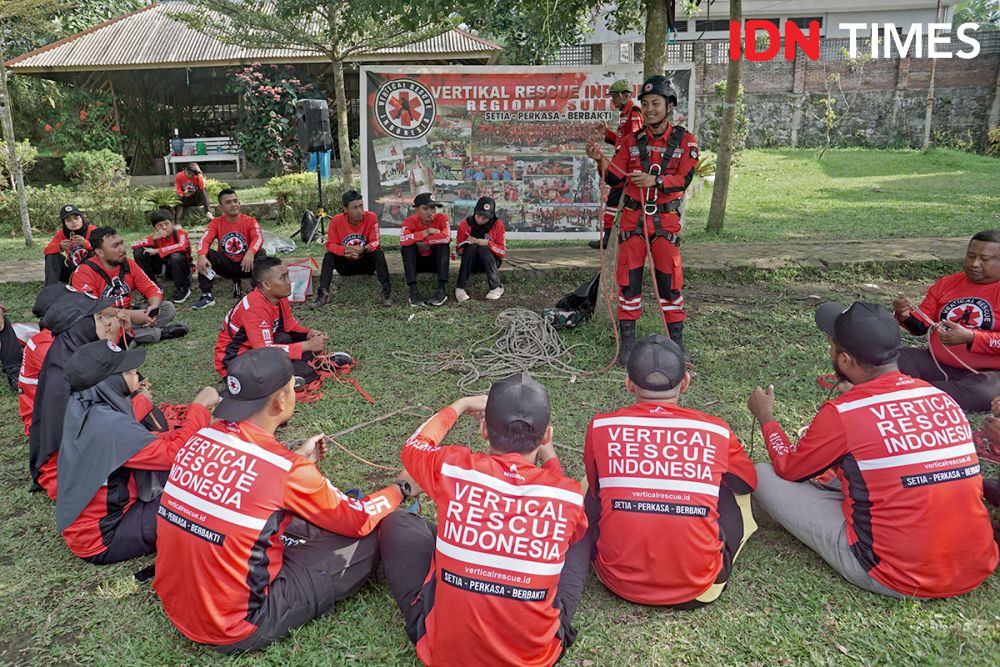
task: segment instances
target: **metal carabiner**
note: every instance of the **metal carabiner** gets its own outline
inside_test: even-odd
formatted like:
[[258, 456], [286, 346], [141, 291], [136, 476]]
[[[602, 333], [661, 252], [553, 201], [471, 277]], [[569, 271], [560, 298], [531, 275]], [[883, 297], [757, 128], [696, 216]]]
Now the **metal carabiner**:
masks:
[[[658, 206], [656, 202], [656, 188], [653, 186], [646, 190], [645, 195], [644, 210], [644, 214], [648, 216], [655, 216], [658, 212]], [[649, 168], [649, 175], [657, 176], [661, 174], [662, 169], [660, 164], [652, 164]]]

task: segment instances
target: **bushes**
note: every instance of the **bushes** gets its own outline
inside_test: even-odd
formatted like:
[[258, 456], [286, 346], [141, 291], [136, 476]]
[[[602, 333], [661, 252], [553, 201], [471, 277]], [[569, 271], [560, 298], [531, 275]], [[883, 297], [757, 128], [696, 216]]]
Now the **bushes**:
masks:
[[[279, 212], [279, 220], [281, 224], [294, 223], [298, 221], [303, 211], [315, 209], [318, 205], [317, 178], [315, 172], [303, 172], [271, 178], [267, 183], [268, 192], [277, 200]], [[343, 192], [343, 183], [339, 178], [329, 178], [323, 183], [324, 202], [327, 208], [339, 212], [339, 200]]]
[[[35, 164], [38, 154], [38, 149], [31, 145], [29, 140], [26, 139], [15, 143], [15, 158], [23, 173], [28, 172]], [[13, 179], [13, 166], [10, 159], [9, 151], [7, 145], [4, 141], [0, 140], [0, 188], [10, 186]]]
[[63, 159], [65, 172], [68, 178], [72, 181], [90, 189], [106, 189], [126, 175], [126, 165], [125, 160], [119, 153], [106, 149], [91, 151], [84, 151], [68, 153]]

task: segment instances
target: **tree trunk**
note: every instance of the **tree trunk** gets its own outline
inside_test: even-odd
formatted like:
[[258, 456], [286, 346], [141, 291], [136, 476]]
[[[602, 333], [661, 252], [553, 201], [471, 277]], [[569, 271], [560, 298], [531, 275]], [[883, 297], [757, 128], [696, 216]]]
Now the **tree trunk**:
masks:
[[[928, 90], [926, 100], [924, 127], [923, 150], [928, 150], [931, 143], [931, 129], [934, 104], [934, 91], [937, 59], [931, 59], [931, 66]], [[936, 22], [941, 23], [941, 0], [937, 0], [935, 19]]]
[[645, 32], [643, 75], [644, 79], [657, 75], [663, 75], [667, 65], [666, 51], [668, 28], [668, 4], [674, 0], [644, 0], [646, 17]]
[[[720, 234], [723, 227], [727, 202], [733, 152], [733, 137], [740, 80], [742, 52], [739, 59], [728, 61], [726, 88], [721, 121], [717, 155], [717, 163], [711, 203], [706, 229], [709, 233]], [[742, 22], [742, 11], [741, 0], [730, 0], [730, 16], [732, 21]]]
[[0, 55], [0, 123], [2, 127], [3, 137], [8, 149], [11, 168], [11, 177], [17, 193], [24, 240], [27, 247], [32, 247], [33, 239], [23, 174], [16, 152], [16, 143], [10, 106], [6, 70], [3, 64], [4, 58]]
[[350, 188], [353, 184], [353, 167], [350, 149], [350, 141], [347, 110], [348, 104], [345, 89], [343, 63], [342, 59], [332, 61], [334, 77], [338, 143], [338, 149], [340, 154], [341, 166], [345, 188]]

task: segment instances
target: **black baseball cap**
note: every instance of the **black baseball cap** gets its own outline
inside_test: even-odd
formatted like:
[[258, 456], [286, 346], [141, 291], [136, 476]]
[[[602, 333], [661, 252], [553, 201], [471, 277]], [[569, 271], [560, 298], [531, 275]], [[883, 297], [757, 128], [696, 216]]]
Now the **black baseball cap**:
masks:
[[515, 422], [522, 422], [528, 425], [530, 432], [540, 440], [543, 436], [550, 422], [550, 407], [548, 395], [545, 387], [536, 381], [527, 373], [521, 372], [494, 383], [490, 389], [485, 410], [485, 420], [489, 434], [494, 436], [506, 433], [509, 425]]
[[494, 199], [487, 196], [482, 196], [477, 202], [474, 209], [474, 214], [484, 215], [492, 219], [496, 217], [496, 203]]
[[643, 338], [637, 341], [629, 355], [627, 367], [629, 377], [633, 384], [645, 390], [657, 392], [670, 391], [680, 385], [686, 372], [683, 350], [670, 338], [661, 334], [655, 334]]
[[59, 299], [70, 292], [70, 288], [66, 285], [61, 283], [57, 283], [44, 287], [37, 295], [31, 312], [38, 318], [42, 319], [50, 307]]
[[293, 376], [293, 368], [288, 354], [282, 349], [274, 347], [268, 347], [250, 350], [240, 355], [229, 364], [226, 382], [226, 391], [214, 412], [214, 416], [227, 421], [236, 422], [248, 419], [264, 406], [271, 396], [286, 385]]
[[82, 214], [77, 207], [73, 204], [64, 204], [60, 209], [60, 220], [64, 220], [68, 217], [72, 215], [80, 215], [82, 218]]
[[146, 359], [146, 351], [142, 349], [125, 350], [110, 341], [99, 340], [82, 346], [71, 356], [65, 367], [65, 374], [72, 391], [80, 391], [94, 386], [112, 375], [139, 368]]
[[415, 206], [426, 206], [441, 207], [443, 204], [434, 200], [432, 194], [428, 192], [418, 194], [414, 199], [412, 204]]
[[346, 208], [351, 202], [359, 200], [363, 200], [361, 193], [354, 189], [350, 189], [343, 193], [342, 198], [342, 207]]
[[838, 303], [824, 303], [817, 308], [815, 316], [816, 325], [822, 331], [832, 337], [838, 346], [859, 360], [871, 365], [878, 366], [894, 361], [898, 358], [901, 342], [900, 327], [894, 316], [880, 305], [868, 302], [856, 301], [848, 307]]

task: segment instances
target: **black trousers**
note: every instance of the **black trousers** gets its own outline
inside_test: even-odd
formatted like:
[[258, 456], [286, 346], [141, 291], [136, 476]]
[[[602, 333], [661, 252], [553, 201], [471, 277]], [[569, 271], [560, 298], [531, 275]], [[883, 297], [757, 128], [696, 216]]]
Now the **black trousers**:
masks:
[[159, 506], [159, 498], [148, 502], [137, 501], [125, 513], [114, 533], [108, 548], [103, 552], [85, 559], [92, 564], [103, 565], [130, 560], [156, 551], [156, 519]]
[[0, 364], [10, 387], [16, 393], [18, 389], [18, 381], [23, 352], [13, 327], [8, 317], [3, 315], [3, 328], [0, 332]]
[[898, 364], [900, 372], [923, 380], [950, 395], [964, 411], [990, 412], [992, 398], [1000, 395], [1000, 371], [987, 370], [974, 373], [963, 368], [956, 368], [943, 364], [938, 368], [929, 350], [924, 348], [902, 348], [899, 353]]
[[502, 260], [494, 255], [487, 246], [467, 245], [462, 253], [456, 288], [465, 289], [469, 276], [475, 273], [485, 273], [491, 290], [501, 286], [499, 270]]
[[335, 269], [340, 276], [367, 275], [376, 275], [383, 288], [389, 288], [389, 272], [384, 253], [380, 248], [372, 252], [365, 253], [356, 260], [326, 252], [323, 259], [319, 284], [320, 289], [329, 290], [332, 279], [332, 274]]
[[445, 244], [430, 245], [431, 254], [426, 256], [420, 254], [416, 245], [400, 247], [404, 269], [404, 274], [407, 285], [413, 286], [416, 282], [416, 274], [421, 273], [436, 273], [439, 284], [443, 286], [448, 280], [450, 252], [449, 245]]
[[200, 189], [190, 196], [180, 198], [180, 203], [174, 208], [174, 214], [175, 224], [183, 220], [185, 208], [201, 207], [208, 213], [210, 210], [205, 190]]
[[67, 265], [65, 254], [55, 254], [45, 255], [44, 260], [44, 280], [46, 286], [58, 283], [69, 283], [74, 267]]
[[[382, 521], [378, 528], [379, 551], [385, 577], [391, 592], [404, 618], [406, 634], [415, 645], [425, 633], [425, 620], [434, 603], [435, 579], [431, 579], [424, 585], [435, 549], [437, 527], [420, 517], [398, 509]], [[560, 610], [559, 638], [566, 649], [575, 641], [576, 631], [571, 625], [588, 574], [589, 552], [583, 551], [583, 558], [569, 558], [574, 551], [588, 547], [581, 540], [569, 548], [553, 604]], [[499, 624], [505, 619], [493, 619]]]
[[[302, 377], [307, 384], [319, 379], [319, 374], [308, 364], [315, 356], [313, 352], [303, 352], [301, 359], [296, 360], [292, 360], [293, 372], [295, 376]], [[286, 345], [294, 343], [300, 343], [306, 340], [306, 334], [298, 332], [278, 332], [274, 338], [275, 342], [279, 344]]]
[[151, 279], [155, 279], [166, 266], [169, 277], [173, 282], [177, 290], [190, 290], [191, 260], [185, 253], [179, 252], [172, 253], [165, 258], [155, 255], [146, 254], [143, 248], [137, 248], [134, 252], [134, 258], [136, 262]]
[[[207, 257], [211, 267], [218, 275], [232, 280], [235, 282], [245, 279], [252, 279], [252, 272], [244, 272], [239, 262], [235, 262], [223, 253], [214, 249], [209, 249]], [[209, 279], [203, 274], [199, 273], [198, 281], [200, 290], [204, 293], [212, 293], [213, 281]], [[255, 259], [266, 255], [265, 251], [262, 249], [255, 255]]]
[[284, 535], [286, 542], [294, 542], [285, 548], [282, 566], [274, 580], [268, 588], [268, 595], [257, 618], [251, 620], [258, 627], [251, 635], [235, 644], [213, 647], [220, 652], [227, 654], [258, 650], [287, 635], [289, 631], [333, 610], [335, 603], [355, 594], [366, 582], [374, 571], [377, 563], [377, 540], [374, 533], [362, 538], [346, 537], [329, 532], [296, 518], [289, 525]]

